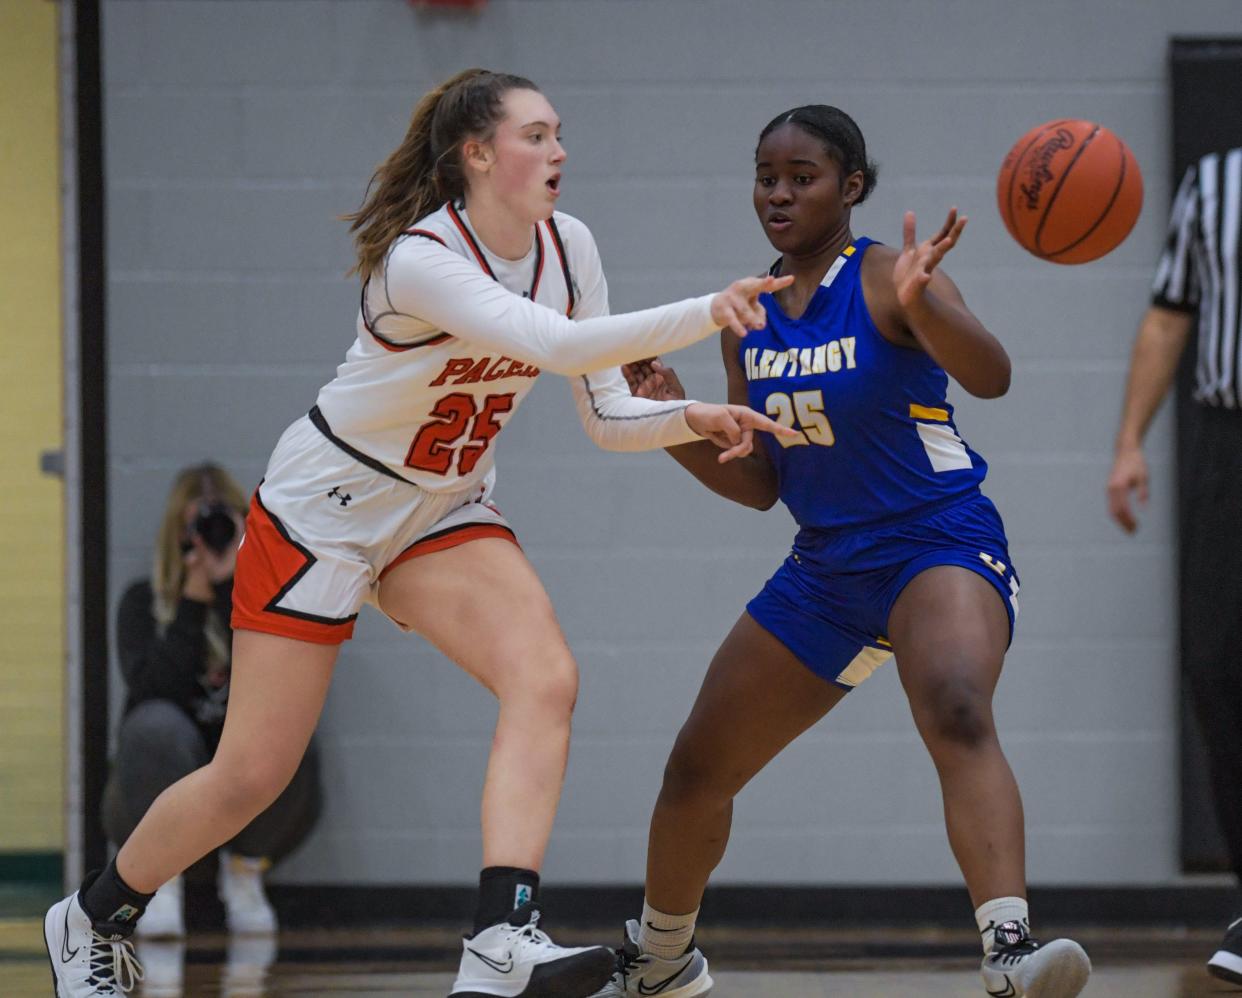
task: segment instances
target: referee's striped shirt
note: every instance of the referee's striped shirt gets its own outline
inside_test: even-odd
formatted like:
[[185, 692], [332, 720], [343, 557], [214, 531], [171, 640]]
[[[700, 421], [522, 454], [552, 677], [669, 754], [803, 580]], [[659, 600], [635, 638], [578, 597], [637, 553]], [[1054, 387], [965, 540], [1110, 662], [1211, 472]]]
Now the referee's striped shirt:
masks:
[[1206, 404], [1228, 408], [1242, 408], [1242, 240], [1242, 148], [1207, 154], [1187, 170], [1178, 189], [1171, 213], [1168, 238], [1153, 283], [1153, 304], [1170, 309], [1198, 313], [1198, 340], [1195, 399]]

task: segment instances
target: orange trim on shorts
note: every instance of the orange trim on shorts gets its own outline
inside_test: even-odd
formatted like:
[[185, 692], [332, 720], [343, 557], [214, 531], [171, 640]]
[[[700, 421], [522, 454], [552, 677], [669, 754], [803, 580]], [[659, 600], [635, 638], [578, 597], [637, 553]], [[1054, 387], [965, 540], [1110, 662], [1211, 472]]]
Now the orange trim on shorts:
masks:
[[239, 550], [234, 578], [231, 626], [235, 629], [253, 630], [298, 640], [328, 645], [338, 645], [352, 637], [357, 613], [345, 618], [331, 618], [280, 607], [278, 603], [317, 561], [313, 553], [292, 539], [279, 519], [264, 507], [256, 488], [247, 515], [243, 542]]
[[515, 535], [510, 529], [499, 524], [489, 524], [469, 523], [417, 541], [405, 549], [381, 571], [379, 578], [382, 580], [388, 572], [403, 562], [424, 555], [453, 548], [474, 540], [493, 537], [508, 540], [520, 547]]

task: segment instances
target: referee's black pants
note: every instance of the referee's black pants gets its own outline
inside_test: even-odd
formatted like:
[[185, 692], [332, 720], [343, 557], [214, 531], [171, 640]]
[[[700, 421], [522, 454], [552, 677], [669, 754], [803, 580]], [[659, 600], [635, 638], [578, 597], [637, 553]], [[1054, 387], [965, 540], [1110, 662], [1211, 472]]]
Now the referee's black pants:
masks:
[[1242, 411], [1194, 405], [1188, 413], [1180, 453], [1180, 646], [1183, 671], [1206, 746], [1214, 802], [1234, 872], [1242, 882]]

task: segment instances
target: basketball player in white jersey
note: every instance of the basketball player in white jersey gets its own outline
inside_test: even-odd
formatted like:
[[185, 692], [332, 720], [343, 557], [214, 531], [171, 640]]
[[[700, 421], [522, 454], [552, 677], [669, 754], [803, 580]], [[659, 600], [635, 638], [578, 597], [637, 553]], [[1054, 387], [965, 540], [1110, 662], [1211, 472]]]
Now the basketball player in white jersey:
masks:
[[784, 431], [747, 407], [633, 399], [616, 365], [684, 347], [726, 326], [740, 335], [765, 323], [757, 295], [786, 285], [789, 279], [747, 278], [720, 293], [627, 315], [607, 316], [607, 290], [593, 239], [583, 223], [554, 211], [564, 159], [554, 109], [530, 81], [471, 69], [423, 97], [403, 142], [378, 169], [363, 207], [352, 217], [363, 285], [356, 343], [313, 409], [284, 433], [252, 502], [235, 577], [231, 709], [213, 762], [164, 791], [109, 866], [49, 911], [44, 927], [58, 998], [118, 994], [142, 975], [127, 938], [157, 888], [236, 833], [276, 798], [296, 769], [321, 710], [341, 643], [350, 637], [360, 605], [369, 600], [402, 628], [420, 633], [497, 696], [501, 706], [482, 799], [483, 866], [474, 932], [466, 940], [453, 996], [586, 997], [608, 980], [615, 957], [604, 947], [561, 948], [538, 929], [538, 875], [561, 790], [578, 672], [543, 588], [491, 497], [494, 441], [543, 369], [570, 376], [583, 425], [599, 446], [618, 450], [657, 449], [706, 437], [720, 445], [722, 462], [750, 453], [754, 430]]

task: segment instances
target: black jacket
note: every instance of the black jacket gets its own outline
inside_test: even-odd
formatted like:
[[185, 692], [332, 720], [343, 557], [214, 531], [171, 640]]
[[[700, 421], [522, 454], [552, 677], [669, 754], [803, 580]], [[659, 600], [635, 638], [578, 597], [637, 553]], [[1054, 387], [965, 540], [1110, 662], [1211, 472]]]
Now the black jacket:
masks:
[[219, 741], [228, 694], [228, 684], [214, 689], [207, 678], [208, 650], [204, 629], [208, 613], [218, 614], [227, 629], [231, 612], [232, 579], [215, 586], [215, 601], [211, 606], [183, 598], [178, 602], [174, 616], [162, 635], [158, 634], [153, 611], [153, 594], [149, 579], [132, 583], [121, 598], [117, 616], [117, 644], [121, 670], [128, 689], [126, 713], [145, 700], [161, 699], [173, 702], [196, 722], [213, 748]]

